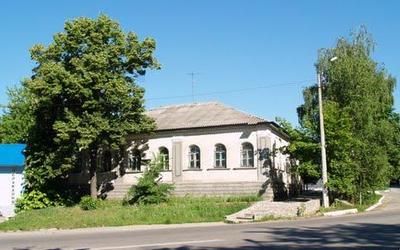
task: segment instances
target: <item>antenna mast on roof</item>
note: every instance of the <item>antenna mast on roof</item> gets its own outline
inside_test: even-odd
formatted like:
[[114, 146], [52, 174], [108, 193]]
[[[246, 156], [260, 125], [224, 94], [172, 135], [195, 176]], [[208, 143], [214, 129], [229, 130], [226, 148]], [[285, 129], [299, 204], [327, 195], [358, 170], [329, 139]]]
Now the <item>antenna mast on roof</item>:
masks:
[[192, 72], [187, 74], [190, 75], [191, 75], [191, 85], [192, 89], [191, 87], [192, 93], [192, 101], [194, 104], [194, 81], [195, 83], [194, 78], [194, 76], [199, 74], [200, 73]]

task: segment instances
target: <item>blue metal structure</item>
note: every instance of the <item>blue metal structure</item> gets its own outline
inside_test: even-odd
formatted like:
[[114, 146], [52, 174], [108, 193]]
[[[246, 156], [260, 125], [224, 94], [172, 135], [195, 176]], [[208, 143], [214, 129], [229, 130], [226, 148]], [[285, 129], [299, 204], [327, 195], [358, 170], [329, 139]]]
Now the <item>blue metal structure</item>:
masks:
[[0, 168], [3, 167], [23, 167], [25, 163], [25, 159], [24, 152], [26, 145], [24, 144], [0, 144]]

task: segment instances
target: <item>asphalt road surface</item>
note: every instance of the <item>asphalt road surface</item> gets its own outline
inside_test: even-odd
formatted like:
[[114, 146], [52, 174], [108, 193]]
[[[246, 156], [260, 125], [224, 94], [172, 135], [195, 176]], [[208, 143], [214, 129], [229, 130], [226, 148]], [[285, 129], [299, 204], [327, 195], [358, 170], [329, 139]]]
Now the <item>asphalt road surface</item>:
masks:
[[336, 217], [317, 217], [313, 218], [250, 224], [244, 224], [230, 225], [221, 223], [182, 225], [148, 226], [112, 228], [42, 231], [34, 232], [0, 233], [0, 249], [27, 250], [45, 249], [50, 250], [64, 250], [68, 249], [85, 250], [159, 249], [166, 250], [204, 249], [217, 250], [244, 249], [252, 250], [269, 249], [400, 249], [400, 188], [392, 188], [390, 192], [385, 193], [384, 204], [373, 211], [359, 214]]

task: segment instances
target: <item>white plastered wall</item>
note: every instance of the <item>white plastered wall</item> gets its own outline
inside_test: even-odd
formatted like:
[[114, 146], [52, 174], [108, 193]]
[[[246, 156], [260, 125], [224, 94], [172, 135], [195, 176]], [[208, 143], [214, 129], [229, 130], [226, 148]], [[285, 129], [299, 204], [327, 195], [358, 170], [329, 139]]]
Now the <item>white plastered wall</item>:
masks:
[[23, 179], [22, 168], [18, 167], [2, 167], [0, 170], [0, 213], [5, 217], [9, 217], [14, 215], [15, 203], [16, 199], [21, 195], [22, 191]]
[[[160, 147], [164, 147], [168, 149], [170, 157], [169, 162], [171, 171], [173, 169], [171, 156], [173, 141], [180, 141], [182, 144], [182, 168], [183, 170], [181, 180], [183, 182], [248, 182], [265, 181], [267, 177], [263, 175], [259, 176], [258, 169], [260, 167], [257, 161], [258, 138], [262, 136], [268, 138], [269, 145], [266, 146], [270, 148], [275, 141], [277, 148], [288, 144], [285, 140], [269, 130], [266, 126], [232, 126], [234, 127], [211, 129], [212, 128], [183, 131], [177, 132], [178, 131], [158, 133], [147, 141], [149, 149], [146, 152], [146, 158], [150, 159], [159, 152]], [[254, 168], [241, 168], [241, 145], [246, 142], [251, 143], [254, 149]], [[227, 168], [222, 170], [214, 168], [214, 148], [217, 143], [223, 144], [226, 148], [227, 152]], [[189, 169], [189, 146], [196, 145], [201, 149], [201, 167], [199, 171]], [[122, 178], [124, 183], [133, 183], [142, 174], [133, 173], [129, 173]], [[287, 156], [278, 153], [276, 159], [276, 164], [283, 172]], [[163, 181], [168, 182], [173, 181], [173, 172], [162, 172]], [[286, 174], [284, 181], [288, 179]]]

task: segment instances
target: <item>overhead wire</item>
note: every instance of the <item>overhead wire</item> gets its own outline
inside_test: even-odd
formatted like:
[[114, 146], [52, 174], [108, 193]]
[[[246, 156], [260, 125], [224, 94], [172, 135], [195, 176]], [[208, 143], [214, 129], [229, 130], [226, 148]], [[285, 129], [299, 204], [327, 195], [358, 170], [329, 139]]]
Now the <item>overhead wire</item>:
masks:
[[[265, 89], [283, 86], [297, 85], [312, 81], [314, 80], [301, 80], [303, 81], [290, 82], [288, 83], [274, 84], [250, 87], [237, 89], [225, 90], [209, 92], [205, 92], [196, 94], [193, 95], [195, 96], [206, 96], [220, 94], [225, 94], [242, 92], [260, 89]], [[192, 97], [192, 95], [177, 95], [175, 96], [151, 97], [145, 99], [150, 101], [153, 100], [174, 99], [185, 98]]]
[[[286, 86], [297, 85], [305, 83], [308, 83], [313, 81], [313, 79], [309, 79], [307, 80], [303, 80], [284, 83], [264, 85], [251, 87], [234, 89], [217, 91], [206, 92], [195, 94], [193, 95], [196, 96], [208, 96], [222, 94], [238, 93], [260, 89], [266, 89], [279, 87]], [[169, 96], [153, 97], [145, 98], [146, 101], [161, 100], [173, 99], [188, 98], [193, 96], [192, 94], [190, 95], [183, 95]], [[0, 104], [0, 108], [10, 108], [10, 105], [8, 105]]]

